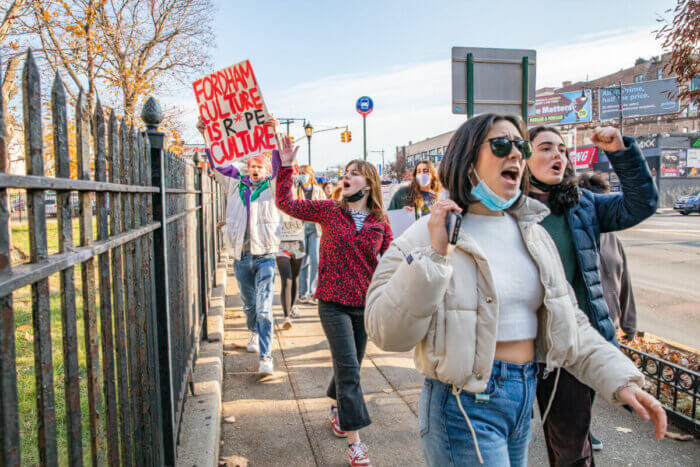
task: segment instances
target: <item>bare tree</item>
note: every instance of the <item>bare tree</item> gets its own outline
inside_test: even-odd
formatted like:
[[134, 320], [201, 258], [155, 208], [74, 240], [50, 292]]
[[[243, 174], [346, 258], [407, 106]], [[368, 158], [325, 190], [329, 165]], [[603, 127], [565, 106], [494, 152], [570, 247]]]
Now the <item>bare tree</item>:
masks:
[[389, 177], [393, 179], [402, 180], [404, 175], [408, 169], [405, 155], [397, 153], [397, 157], [395, 161], [387, 163], [386, 173]]
[[211, 30], [214, 9], [212, 0], [32, 0], [34, 17], [33, 29], [40, 41], [45, 60], [52, 71], [68, 75], [69, 93], [74, 101], [80, 88], [86, 89], [87, 99], [93, 110], [97, 93], [108, 106], [120, 103], [128, 121], [134, 124], [137, 106], [149, 95], [175, 82], [182, 83], [194, 73], [202, 70], [210, 63], [209, 51], [214, 42]]
[[106, 82], [122, 90], [125, 115], [129, 121], [133, 121], [137, 104], [142, 97], [166, 85], [170, 81], [182, 81], [210, 65], [208, 51], [214, 42], [211, 24], [214, 11], [212, 0], [107, 0], [102, 3], [98, 20], [100, 32], [104, 39], [106, 57], [111, 71]]
[[[671, 49], [671, 58], [666, 70], [676, 75], [679, 83], [690, 82], [696, 75], [700, 74], [700, 0], [678, 0], [675, 8], [667, 10], [666, 13], [672, 13], [673, 19], [661, 18], [656, 19], [662, 26], [656, 32], [656, 38], [662, 41], [662, 47]], [[686, 98], [700, 106], [700, 89], [692, 89], [689, 85], [688, 88], [683, 88], [679, 94], [680, 99]]]

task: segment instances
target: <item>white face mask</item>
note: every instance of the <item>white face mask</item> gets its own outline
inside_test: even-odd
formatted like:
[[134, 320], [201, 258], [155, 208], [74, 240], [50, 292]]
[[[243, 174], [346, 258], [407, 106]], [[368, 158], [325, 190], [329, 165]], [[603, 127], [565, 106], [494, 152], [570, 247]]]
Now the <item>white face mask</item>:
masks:
[[425, 187], [429, 185], [431, 180], [431, 175], [429, 174], [422, 173], [415, 176], [416, 180], [421, 187]]

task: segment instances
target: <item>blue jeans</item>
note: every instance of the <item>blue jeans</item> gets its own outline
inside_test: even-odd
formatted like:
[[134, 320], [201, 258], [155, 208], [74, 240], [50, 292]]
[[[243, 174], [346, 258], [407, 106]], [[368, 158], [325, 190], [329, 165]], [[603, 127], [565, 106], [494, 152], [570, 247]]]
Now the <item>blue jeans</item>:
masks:
[[[478, 444], [485, 466], [498, 466], [527, 467], [528, 443], [531, 438], [531, 424], [532, 410], [535, 398], [537, 365], [534, 361], [523, 365], [495, 360], [493, 366], [492, 374], [485, 393], [477, 394], [464, 391], [458, 396], [475, 432]], [[456, 396], [451, 393], [452, 386], [427, 377], [420, 397], [418, 423], [424, 456], [429, 466], [453, 466], [480, 465], [471, 432], [465, 418], [460, 410]]]
[[305, 236], [305, 254], [301, 268], [299, 278], [299, 295], [302, 296], [307, 294], [314, 295], [317, 287], [317, 276], [319, 260], [319, 238], [317, 234], [315, 224], [307, 224], [305, 227], [306, 231]]
[[274, 283], [276, 262], [275, 254], [263, 255], [252, 255], [248, 252], [243, 252], [240, 260], [234, 260], [234, 272], [237, 280], [245, 314], [247, 319], [247, 327], [249, 331], [257, 333], [259, 338], [260, 360], [271, 356], [272, 344]]

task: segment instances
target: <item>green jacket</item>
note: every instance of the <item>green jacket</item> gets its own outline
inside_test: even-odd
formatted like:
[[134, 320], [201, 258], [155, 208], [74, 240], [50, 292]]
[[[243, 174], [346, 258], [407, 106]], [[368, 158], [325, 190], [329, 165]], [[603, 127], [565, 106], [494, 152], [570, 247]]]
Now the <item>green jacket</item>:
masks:
[[407, 200], [409, 193], [409, 189], [408, 185], [403, 187], [399, 188], [393, 196], [391, 200], [389, 205], [388, 210], [395, 210], [402, 209], [409, 204]]

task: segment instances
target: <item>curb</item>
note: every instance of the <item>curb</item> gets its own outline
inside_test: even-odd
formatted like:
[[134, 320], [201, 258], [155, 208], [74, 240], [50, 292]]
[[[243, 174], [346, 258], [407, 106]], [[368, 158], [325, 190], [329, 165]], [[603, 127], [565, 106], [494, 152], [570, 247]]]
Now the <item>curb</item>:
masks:
[[194, 384], [194, 396], [187, 397], [184, 406], [182, 418], [176, 466], [188, 467], [197, 466], [206, 467], [210, 466], [217, 467], [219, 463], [219, 457], [221, 430], [223, 364], [224, 323], [225, 297], [227, 275], [226, 271], [227, 259], [225, 255], [217, 266], [216, 273], [217, 285], [212, 291], [207, 318], [207, 327], [208, 339], [200, 341], [200, 345], [192, 376]]
[[653, 334], [644, 331], [644, 337], [661, 342], [667, 346], [673, 348], [673, 349], [690, 353], [697, 355], [700, 355], [700, 350], [687, 345], [681, 344]]

